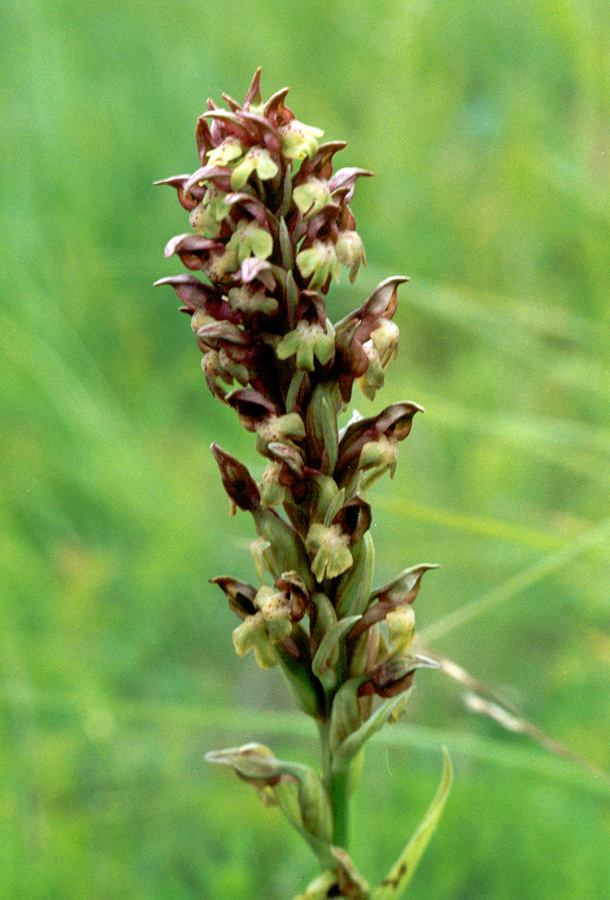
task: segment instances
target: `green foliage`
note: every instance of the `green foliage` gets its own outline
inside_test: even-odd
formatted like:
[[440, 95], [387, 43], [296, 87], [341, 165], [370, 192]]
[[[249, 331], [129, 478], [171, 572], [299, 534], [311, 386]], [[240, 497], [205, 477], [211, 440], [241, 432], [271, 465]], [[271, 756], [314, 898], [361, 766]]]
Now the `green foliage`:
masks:
[[[267, 90], [291, 84], [291, 102], [305, 120], [324, 124], [327, 137], [349, 140], [340, 165], [361, 164], [380, 174], [360, 187], [355, 209], [370, 264], [352, 289], [345, 279], [329, 301], [336, 322], [390, 270], [409, 273], [396, 316], [403, 340], [382, 403], [408, 396], [427, 407], [393, 481], [376, 485], [376, 585], [419, 558], [441, 562], [418, 598], [418, 623], [428, 625], [431, 646], [510, 694], [545, 731], [608, 770], [610, 763], [608, 592], [608, 285], [610, 281], [607, 20], [604, 4], [524, 2], [361, 2], [248, 3], [247, 36], [222, 5], [170, 1], [130, 6], [111, 0], [96, 11], [72, 0], [5, 0], [0, 9], [3, 161], [0, 172], [2, 408], [1, 579], [0, 895], [35, 900], [214, 898], [284, 900], [313, 876], [314, 866], [274, 809], [260, 813], [258, 798], [205, 768], [202, 749], [285, 732], [276, 753], [312, 763], [308, 733], [295, 734], [284, 689], [264, 687], [254, 664], [235, 660], [229, 634], [234, 620], [209, 579], [225, 562], [236, 577], [251, 578], [249, 521], [224, 517], [226, 503], [208, 447], [212, 438], [257, 466], [251, 442], [209, 397], [188, 334], [168, 297], [152, 290], [166, 237], [183, 227], [173, 196], [151, 182], [190, 167], [191, 123], [223, 89], [239, 97], [259, 63]], [[425, 730], [384, 729], [368, 756], [355, 819], [354, 855], [373, 884], [387, 872], [398, 852], [393, 834], [412, 831], [436, 786], [439, 744], [446, 743], [456, 766], [455, 784], [441, 824], [410, 889], [421, 900], [468, 897], [576, 900], [610, 895], [608, 795], [588, 789], [593, 780], [462, 709], [457, 688], [439, 677], [417, 687], [410, 714]], [[369, 416], [382, 407], [357, 395], [358, 411]]]

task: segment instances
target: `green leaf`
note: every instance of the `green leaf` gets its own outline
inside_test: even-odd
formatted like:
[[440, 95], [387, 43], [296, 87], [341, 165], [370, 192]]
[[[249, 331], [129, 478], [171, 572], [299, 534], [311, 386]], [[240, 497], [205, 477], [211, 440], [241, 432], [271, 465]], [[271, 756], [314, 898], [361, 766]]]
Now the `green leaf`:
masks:
[[421, 857], [429, 842], [437, 826], [451, 787], [453, 776], [452, 767], [447, 751], [443, 748], [444, 758], [444, 766], [441, 781], [436, 794], [421, 823], [394, 866], [376, 889], [370, 894], [370, 900], [397, 900], [403, 893], [413, 875]]
[[338, 583], [335, 596], [335, 603], [338, 616], [355, 615], [363, 613], [367, 605], [373, 573], [374, 561], [374, 546], [371, 534], [368, 530], [361, 540], [355, 546], [352, 551], [354, 562], [350, 569], [342, 575]]
[[[363, 747], [367, 740], [380, 730], [392, 716], [395, 712], [398, 716], [407, 700], [409, 693], [405, 692], [386, 701], [355, 731], [342, 742], [335, 753], [335, 762], [337, 767], [344, 768], [357, 754]], [[350, 617], [354, 620], [359, 617]]]
[[338, 442], [336, 417], [333, 413], [328, 399], [324, 396], [321, 401], [321, 423], [324, 440], [324, 445], [325, 449], [324, 456], [325, 468], [329, 473], [333, 473], [336, 464], [338, 453]]
[[294, 257], [293, 248], [285, 219], [282, 215], [279, 220], [279, 237], [282, 260], [282, 265], [287, 271], [291, 273], [292, 268], [294, 261]]
[[312, 666], [312, 671], [327, 690], [333, 687], [336, 682], [337, 675], [335, 670], [339, 654], [339, 643], [341, 639], [354, 623], [360, 619], [360, 615], [345, 618], [337, 622], [328, 629], [313, 659]]
[[345, 489], [341, 488], [327, 507], [324, 518], [324, 525], [329, 528], [335, 516], [344, 505], [345, 503]]
[[366, 680], [366, 676], [362, 675], [348, 680], [340, 688], [334, 697], [331, 711], [329, 739], [331, 751], [334, 757], [341, 745], [349, 735], [358, 730], [362, 724], [362, 714], [358, 699], [358, 691], [362, 684]]
[[306, 650], [304, 638], [295, 625], [291, 639], [303, 645], [299, 648], [303, 651], [299, 659], [295, 659], [280, 643], [274, 647], [276, 652], [282, 673], [293, 698], [297, 706], [308, 715], [317, 718], [324, 706], [324, 699], [320, 686], [312, 673], [310, 664], [305, 655]]

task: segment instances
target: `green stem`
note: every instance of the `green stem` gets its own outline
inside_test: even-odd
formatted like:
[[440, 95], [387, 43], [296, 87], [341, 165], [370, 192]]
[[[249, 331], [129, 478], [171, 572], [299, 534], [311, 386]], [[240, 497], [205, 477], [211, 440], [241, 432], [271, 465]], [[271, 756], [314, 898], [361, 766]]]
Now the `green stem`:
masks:
[[329, 783], [328, 790], [333, 814], [334, 832], [334, 845], [346, 849], [348, 841], [349, 807], [349, 792], [350, 771], [349, 767], [339, 772], [333, 772]]
[[321, 723], [319, 727], [322, 750], [323, 778], [329, 799], [333, 816], [333, 845], [346, 849], [348, 836], [350, 777], [351, 764], [339, 770], [334, 769], [332, 752], [330, 746], [329, 735], [330, 731], [328, 723]]

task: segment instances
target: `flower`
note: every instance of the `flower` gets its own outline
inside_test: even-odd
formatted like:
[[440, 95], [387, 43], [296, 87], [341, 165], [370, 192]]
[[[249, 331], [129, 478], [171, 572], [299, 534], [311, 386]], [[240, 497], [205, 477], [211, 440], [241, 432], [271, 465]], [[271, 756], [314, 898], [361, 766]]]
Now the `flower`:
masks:
[[241, 189], [246, 183], [253, 172], [256, 172], [259, 177], [262, 181], [273, 179], [280, 169], [277, 164], [272, 158], [268, 150], [260, 147], [252, 147], [243, 158], [238, 163], [233, 170], [231, 177], [231, 186], [234, 191]]
[[387, 366], [397, 356], [398, 328], [392, 321], [397, 305], [397, 287], [408, 279], [399, 275], [382, 281], [360, 307], [333, 322], [331, 286], [346, 265], [352, 284], [367, 259], [350, 205], [358, 180], [373, 173], [352, 166], [333, 171], [335, 154], [345, 147], [344, 141], [321, 143], [322, 130], [301, 123], [286, 104], [286, 87], [263, 102], [258, 69], [242, 104], [223, 94], [224, 110], [210, 100], [195, 129], [199, 164], [193, 173], [165, 179], [188, 214], [191, 232], [177, 235], [166, 244], [166, 257], [177, 256], [190, 272], [158, 281], [173, 287], [192, 323], [209, 391], [237, 414], [240, 424], [255, 436], [254, 449], [265, 461], [258, 482], [248, 467], [215, 443], [211, 446], [233, 513], [239, 509], [251, 513], [257, 536], [250, 547], [258, 580], [254, 585], [225, 575], [214, 578], [239, 620], [231, 639], [240, 657], [252, 651], [262, 669], [278, 665], [298, 707], [317, 721], [325, 746], [325, 780], [305, 767], [279, 761], [263, 745], [248, 745], [208, 755], [209, 761], [227, 764], [259, 791], [264, 803], [277, 803], [317, 853], [326, 876], [305, 895], [321, 899], [329, 895], [360, 900], [372, 893], [344, 849], [343, 811], [349, 767], [368, 737], [400, 712], [416, 670], [436, 663], [411, 651], [416, 627], [412, 606], [428, 565], [411, 567], [376, 591], [372, 590], [374, 559], [371, 507], [363, 495], [383, 474], [395, 475], [400, 442], [409, 435], [419, 404], [400, 401], [367, 418], [356, 414], [341, 431], [337, 422], [349, 403], [355, 379], [370, 400], [383, 385]]
[[292, 120], [278, 129], [282, 140], [282, 155], [289, 159], [303, 159], [314, 156], [318, 148], [318, 138], [322, 137], [324, 133], [321, 129], [314, 127], [308, 126], [292, 118]]

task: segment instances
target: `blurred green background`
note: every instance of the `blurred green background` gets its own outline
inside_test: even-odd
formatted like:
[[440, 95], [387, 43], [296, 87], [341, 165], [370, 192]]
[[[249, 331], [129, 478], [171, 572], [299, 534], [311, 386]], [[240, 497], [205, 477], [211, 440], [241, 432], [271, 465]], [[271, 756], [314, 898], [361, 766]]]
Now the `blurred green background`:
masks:
[[[287, 84], [296, 116], [349, 143], [339, 163], [371, 168], [378, 176], [360, 183], [353, 206], [370, 262], [353, 289], [343, 283], [328, 300], [333, 319], [362, 302], [376, 283], [391, 274], [409, 274], [396, 317], [402, 331], [399, 358], [375, 404], [354, 396], [363, 415], [401, 398], [421, 402], [428, 410], [402, 448], [398, 474], [372, 491], [379, 585], [409, 564], [438, 561], [443, 568], [427, 576], [415, 610], [428, 643], [513, 699], [538, 726], [606, 770], [610, 770], [610, 491], [609, 283], [610, 279], [610, 11], [605, 0], [311, 0], [210, 4], [195, 0], [86, 4], [72, 0], [5, 0], [0, 6], [1, 439], [0, 654], [0, 896], [25, 900], [287, 900], [316, 872], [307, 850], [243, 783], [203, 763], [203, 751], [256, 739], [305, 762], [315, 759], [314, 729], [294, 715], [281, 681], [234, 656], [229, 632], [236, 623], [208, 579], [217, 573], [252, 578], [250, 517], [232, 518], [207, 446], [214, 439], [261, 472], [251, 438], [207, 392], [189, 326], [169, 288], [152, 289], [153, 280], [181, 271], [179, 261], [162, 258], [166, 240], [189, 227], [172, 189], [151, 187], [154, 180], [197, 168], [193, 129], [209, 95], [243, 98], [256, 66], [262, 65], [265, 97]], [[421, 672], [408, 717], [380, 735], [369, 751], [357, 803], [352, 853], [369, 879], [381, 878], [421, 816], [440, 777], [442, 743], [451, 751], [457, 777], [444, 817], [409, 891], [420, 900], [593, 900], [610, 896], [610, 792], [604, 781], [465, 710], [458, 687], [438, 674]]]

